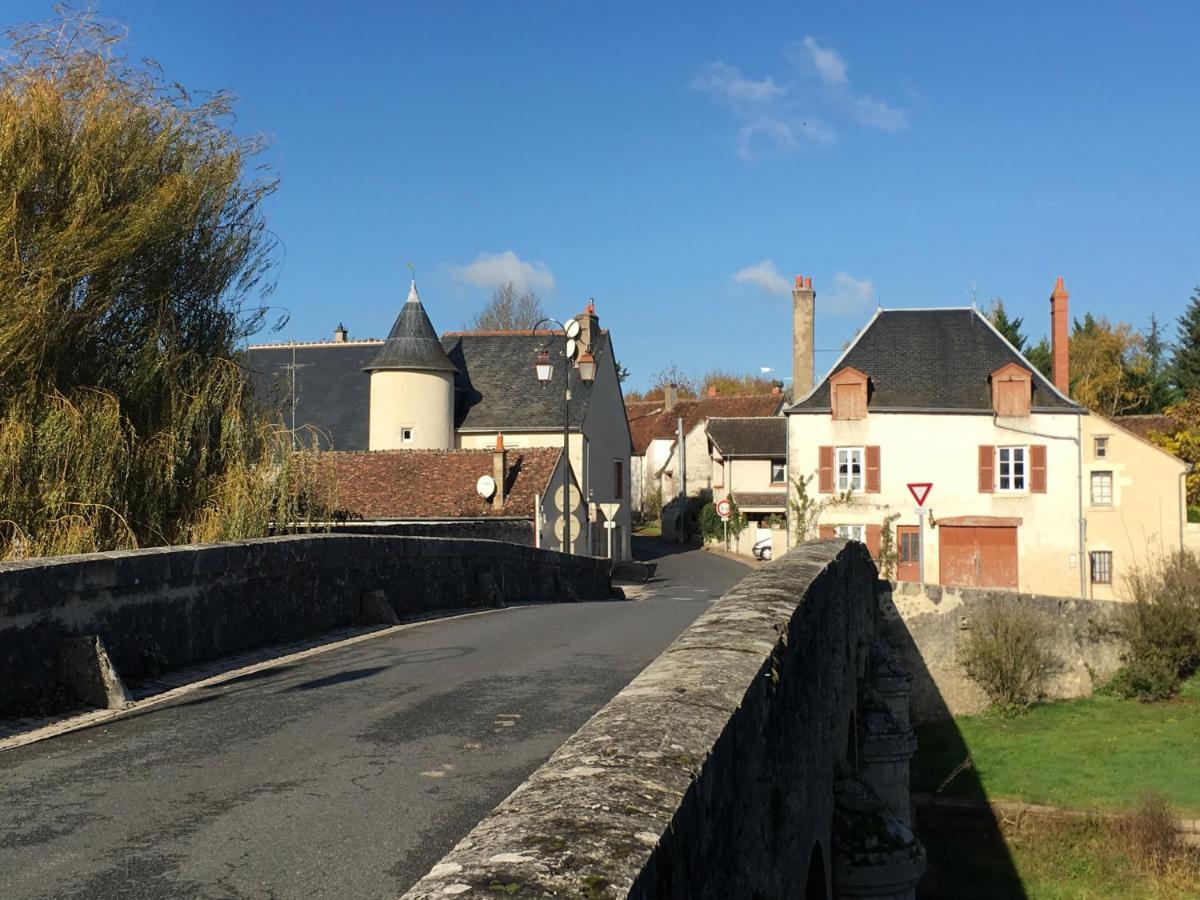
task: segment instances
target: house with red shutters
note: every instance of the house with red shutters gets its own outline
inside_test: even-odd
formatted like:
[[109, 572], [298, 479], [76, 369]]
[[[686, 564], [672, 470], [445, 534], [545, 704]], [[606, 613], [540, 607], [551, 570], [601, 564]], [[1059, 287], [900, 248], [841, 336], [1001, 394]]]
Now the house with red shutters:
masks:
[[[793, 478], [805, 478], [811, 511], [807, 531], [794, 510], [789, 510], [789, 541], [832, 536], [860, 540], [878, 559], [887, 529], [899, 556], [895, 578], [912, 581], [923, 581], [950, 586], [993, 587], [1054, 595], [1120, 597], [1119, 575], [1183, 544], [1185, 464], [1114, 423], [1090, 412], [1069, 398], [1068, 295], [1060, 277], [1051, 297], [1052, 380], [1023, 357], [976, 308], [878, 309], [824, 378], [800, 394], [811, 378], [811, 335], [796, 335], [798, 399], [788, 410], [788, 469]], [[811, 281], [798, 282], [793, 302], [813, 308]], [[909, 485], [930, 485], [921, 516]]]

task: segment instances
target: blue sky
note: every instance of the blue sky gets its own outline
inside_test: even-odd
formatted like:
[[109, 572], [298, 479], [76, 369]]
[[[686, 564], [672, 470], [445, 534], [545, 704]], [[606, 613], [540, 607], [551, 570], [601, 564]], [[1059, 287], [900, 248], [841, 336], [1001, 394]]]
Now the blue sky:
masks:
[[[1200, 5], [1190, 2], [1009, 4], [754, 3], [360, 3], [102, 0], [100, 12], [129, 26], [131, 56], [152, 56], [188, 88], [229, 88], [239, 96], [237, 128], [273, 138], [267, 157], [282, 179], [267, 215], [286, 250], [272, 302], [289, 308], [292, 321], [275, 339], [328, 337], [339, 320], [356, 336], [384, 336], [407, 292], [407, 262], [415, 263], [423, 300], [438, 329], [458, 329], [482, 305], [495, 278], [515, 277], [532, 287], [558, 317], [575, 314], [591, 296], [637, 389], [669, 362], [696, 373], [712, 367], [790, 374], [790, 282], [797, 272], [812, 276], [817, 293], [817, 346], [837, 351], [875, 307], [960, 305], [1001, 295], [1035, 340], [1048, 329], [1048, 297], [1057, 275], [1065, 276], [1074, 315], [1089, 311], [1144, 326], [1151, 310], [1173, 321], [1200, 280]], [[48, 16], [50, 3], [6, 0], [6, 23]], [[818, 353], [821, 372], [836, 356]]]

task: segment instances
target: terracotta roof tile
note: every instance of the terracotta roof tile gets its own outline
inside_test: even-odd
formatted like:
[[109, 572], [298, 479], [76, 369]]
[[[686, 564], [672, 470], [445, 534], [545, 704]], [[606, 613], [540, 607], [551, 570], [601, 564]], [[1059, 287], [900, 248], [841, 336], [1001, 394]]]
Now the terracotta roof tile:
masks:
[[1172, 434], [1176, 429], [1175, 421], [1169, 416], [1162, 414], [1146, 414], [1142, 415], [1128, 415], [1112, 417], [1111, 421], [1141, 438], [1148, 440], [1151, 433], [1156, 432], [1164, 434]]
[[746, 396], [721, 396], [679, 400], [670, 412], [666, 411], [661, 400], [625, 403], [635, 454], [643, 454], [654, 439], [675, 439], [678, 418], [683, 417], [685, 433], [707, 419], [722, 417], [761, 417], [778, 415], [784, 400], [782, 395], [766, 394]]
[[514, 448], [507, 451], [508, 482], [506, 502], [500, 510], [477, 494], [476, 483], [480, 476], [493, 473], [493, 450], [408, 450], [365, 452], [333, 452], [325, 456], [333, 462], [338, 492], [337, 507], [351, 519], [359, 520], [500, 517], [533, 517], [534, 494], [545, 493], [561, 455], [561, 448]]

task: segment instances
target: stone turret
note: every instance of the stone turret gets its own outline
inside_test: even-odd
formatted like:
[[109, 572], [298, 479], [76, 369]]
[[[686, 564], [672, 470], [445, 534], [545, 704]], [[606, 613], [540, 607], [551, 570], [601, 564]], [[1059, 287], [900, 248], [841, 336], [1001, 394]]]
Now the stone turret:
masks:
[[454, 449], [454, 377], [457, 370], [447, 355], [420, 300], [414, 279], [407, 299], [379, 353], [364, 369], [370, 376], [369, 450], [411, 449]]

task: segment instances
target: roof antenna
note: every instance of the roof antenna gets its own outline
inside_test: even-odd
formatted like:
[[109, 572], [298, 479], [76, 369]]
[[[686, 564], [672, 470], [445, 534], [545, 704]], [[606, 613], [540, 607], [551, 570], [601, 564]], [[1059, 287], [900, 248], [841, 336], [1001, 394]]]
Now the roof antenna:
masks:
[[976, 298], [977, 290], [976, 283], [975, 279], [971, 279], [971, 306], [973, 310], [977, 308]]
[[407, 267], [410, 271], [410, 276], [412, 281], [415, 282], [415, 264], [412, 262], [408, 262]]

